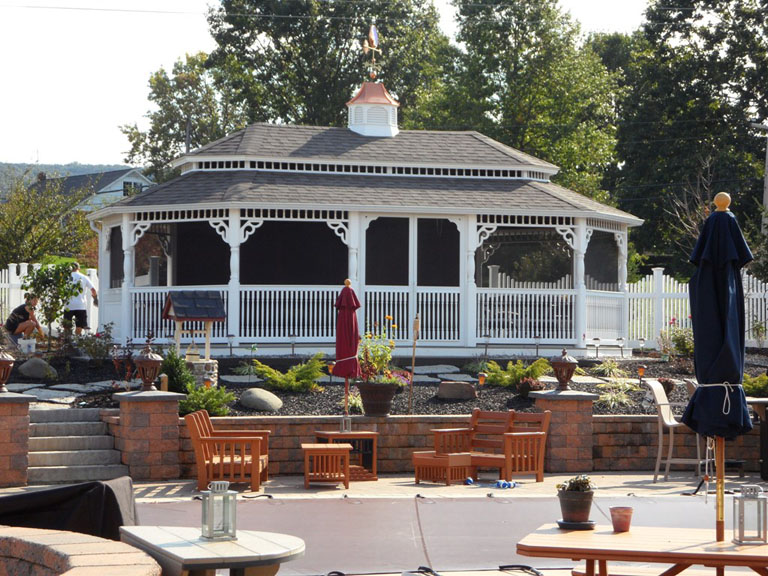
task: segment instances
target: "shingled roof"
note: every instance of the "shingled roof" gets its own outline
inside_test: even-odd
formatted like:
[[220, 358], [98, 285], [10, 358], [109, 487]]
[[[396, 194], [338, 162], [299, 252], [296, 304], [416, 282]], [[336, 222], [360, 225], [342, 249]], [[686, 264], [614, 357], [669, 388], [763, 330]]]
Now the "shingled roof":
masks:
[[257, 207], [287, 206], [304, 208], [321, 206], [327, 209], [409, 211], [429, 209], [455, 213], [480, 212], [596, 216], [602, 214], [634, 224], [642, 222], [633, 215], [603, 204], [553, 183], [527, 180], [463, 178], [397, 177], [381, 175], [345, 175], [238, 170], [233, 171], [191, 172], [113, 205], [106, 210], [116, 210], [169, 207], [191, 204], [222, 206], [236, 204]]
[[521, 165], [556, 170], [556, 166], [498, 142], [478, 132], [472, 131], [447, 131], [401, 130], [396, 137], [373, 137], [360, 135], [346, 128], [300, 126], [257, 123], [195, 150], [175, 161], [174, 166], [180, 166], [201, 156], [208, 157], [246, 156], [250, 157], [304, 159], [315, 161], [408, 163], [438, 165], [467, 165], [500, 166]]
[[217, 291], [171, 291], [166, 298], [162, 314], [163, 319], [169, 319], [179, 321], [223, 321], [227, 316], [222, 295]]
[[55, 178], [47, 178], [43, 180], [38, 180], [29, 187], [36, 188], [46, 182], [55, 182], [60, 186], [59, 191], [65, 194], [73, 191], [87, 188], [91, 188], [96, 192], [106, 187], [135, 169], [133, 168], [127, 168], [125, 169], [115, 170], [97, 173], [85, 174]]

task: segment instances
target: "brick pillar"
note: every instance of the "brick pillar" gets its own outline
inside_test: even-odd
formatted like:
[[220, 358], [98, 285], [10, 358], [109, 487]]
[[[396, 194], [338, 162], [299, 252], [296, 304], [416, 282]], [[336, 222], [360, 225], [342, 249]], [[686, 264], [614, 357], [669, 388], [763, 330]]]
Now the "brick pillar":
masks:
[[29, 415], [29, 404], [34, 398], [28, 395], [6, 392], [1, 392], [0, 397], [0, 487], [23, 486], [27, 485], [28, 477], [28, 453], [30, 420]]
[[593, 470], [593, 402], [597, 399], [598, 395], [570, 390], [531, 391], [529, 396], [535, 399], [536, 408], [542, 411], [550, 410], [552, 414], [547, 443], [545, 462], [545, 472], [589, 472]]
[[135, 480], [161, 480], [176, 479], [180, 477], [179, 449], [180, 444], [179, 421], [179, 400], [185, 395], [169, 392], [151, 391], [118, 393], [113, 396], [120, 402], [120, 422], [115, 439], [117, 449], [122, 452], [122, 463], [128, 466], [130, 476]]

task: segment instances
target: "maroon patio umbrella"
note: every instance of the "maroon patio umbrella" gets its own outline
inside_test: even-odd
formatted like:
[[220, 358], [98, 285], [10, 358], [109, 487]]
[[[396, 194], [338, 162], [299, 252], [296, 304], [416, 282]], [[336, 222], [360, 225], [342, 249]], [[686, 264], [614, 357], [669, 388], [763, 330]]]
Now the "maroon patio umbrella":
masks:
[[354, 291], [351, 287], [351, 281], [346, 278], [344, 287], [336, 299], [335, 306], [337, 310], [336, 337], [336, 362], [333, 369], [334, 376], [345, 377], [344, 415], [348, 417], [349, 377], [358, 378], [360, 374], [358, 355], [359, 332], [356, 311], [361, 306]]

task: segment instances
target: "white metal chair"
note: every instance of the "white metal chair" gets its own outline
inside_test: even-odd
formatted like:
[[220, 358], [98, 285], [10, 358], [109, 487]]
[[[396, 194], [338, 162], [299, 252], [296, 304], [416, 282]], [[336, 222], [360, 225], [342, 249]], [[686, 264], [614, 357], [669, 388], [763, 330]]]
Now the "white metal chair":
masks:
[[[684, 404], [669, 402], [665, 391], [661, 383], [656, 380], [647, 379], [643, 381], [650, 389], [657, 408], [658, 426], [658, 448], [653, 482], [656, 483], [662, 461], [665, 463], [665, 469], [664, 480], [668, 480], [670, 465], [675, 464], [695, 464], [697, 474], [701, 477], [701, 469], [706, 460], [701, 457], [701, 449], [700, 436], [696, 433], [696, 458], [673, 458], [674, 430], [684, 424], [676, 419], [672, 409], [673, 406], [679, 406]], [[669, 431], [668, 435], [667, 456], [663, 459], [665, 429]]]

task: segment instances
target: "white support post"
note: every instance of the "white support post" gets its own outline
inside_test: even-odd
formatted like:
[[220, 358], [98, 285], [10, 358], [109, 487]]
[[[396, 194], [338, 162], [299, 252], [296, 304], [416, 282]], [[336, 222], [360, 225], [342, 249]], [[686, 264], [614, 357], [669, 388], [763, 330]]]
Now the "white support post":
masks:
[[652, 268], [653, 278], [653, 298], [654, 320], [654, 328], [653, 332], [654, 346], [658, 346], [658, 337], [660, 333], [664, 328], [664, 287], [663, 283], [664, 267], [656, 267]]
[[[229, 212], [229, 223], [227, 237], [228, 243], [230, 247], [230, 277], [228, 286], [227, 319], [227, 333], [235, 336], [234, 344], [239, 345], [240, 337], [241, 333], [240, 328], [240, 250], [242, 239], [240, 221], [240, 208], [231, 208]], [[206, 349], [206, 358], [209, 352]]]
[[575, 218], [574, 257], [574, 278], [576, 293], [574, 307], [574, 330], [576, 338], [576, 346], [577, 348], [586, 350], [586, 318], [587, 310], [585, 276], [585, 267], [584, 260], [588, 242], [587, 235], [586, 218]]
[[[95, 305], [90, 291], [86, 291], [86, 300], [88, 303], [88, 308], [87, 317], [89, 326], [94, 333], [99, 331], [99, 308]], [[97, 293], [97, 295], [100, 294], [98, 273], [97, 269], [89, 268], [85, 271], [87, 276], [93, 285]]]
[[499, 275], [500, 265], [487, 265], [488, 273], [488, 286], [491, 288], [496, 288], [500, 287], [499, 279], [500, 273]]
[[353, 289], [357, 291], [359, 284], [359, 265], [360, 243], [360, 217], [358, 212], [349, 213], [347, 236], [348, 256], [348, 271], [347, 276], [351, 281]]
[[22, 282], [28, 271], [28, 263], [23, 263], [19, 264], [19, 271], [17, 274], [17, 265], [12, 263], [8, 265], [9, 273], [9, 308], [8, 313], [16, 307], [24, 302], [23, 293], [21, 288]]
[[465, 311], [463, 318], [464, 326], [460, 327], [465, 336], [464, 340], [467, 347], [474, 347], [478, 343], [476, 306], [477, 292], [475, 262], [475, 254], [477, 247], [477, 227], [475, 215], [468, 215], [465, 220], [461, 244], [465, 249], [464, 291], [465, 297], [464, 307]]
[[628, 343], [629, 311], [629, 297], [627, 281], [628, 236], [626, 231], [619, 233], [614, 234], [618, 249], [618, 289], [622, 294], [620, 327], [619, 336], [624, 338]]
[[122, 307], [121, 312], [121, 325], [120, 336], [125, 343], [132, 336], [131, 308], [132, 310], [131, 289], [134, 283], [133, 273], [134, 257], [134, 249], [132, 241], [132, 231], [129, 214], [123, 214], [121, 226], [122, 236], [123, 260], [123, 276], [121, 300]]

